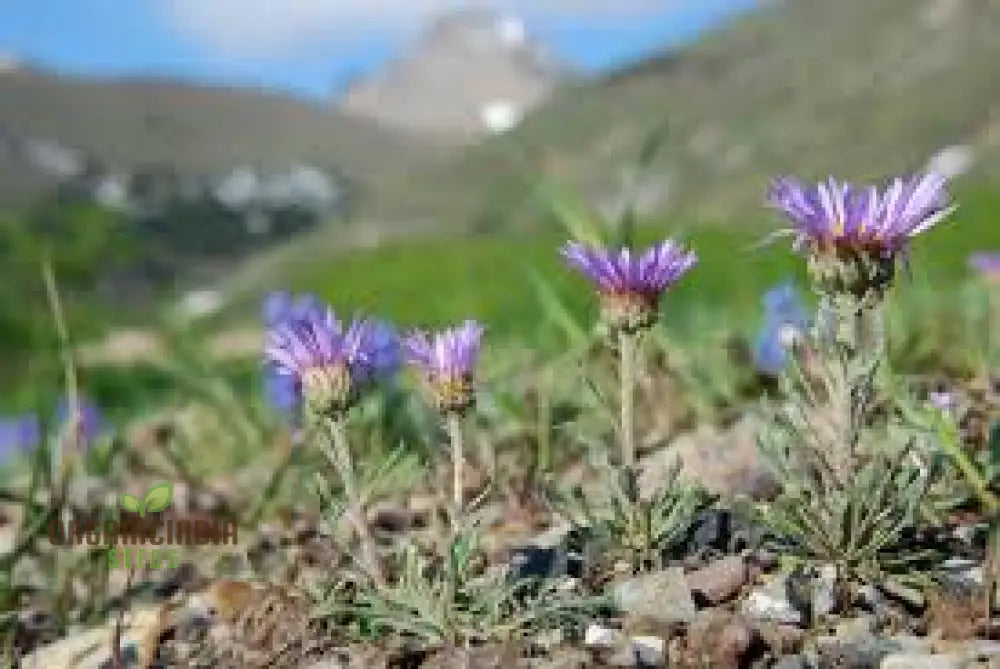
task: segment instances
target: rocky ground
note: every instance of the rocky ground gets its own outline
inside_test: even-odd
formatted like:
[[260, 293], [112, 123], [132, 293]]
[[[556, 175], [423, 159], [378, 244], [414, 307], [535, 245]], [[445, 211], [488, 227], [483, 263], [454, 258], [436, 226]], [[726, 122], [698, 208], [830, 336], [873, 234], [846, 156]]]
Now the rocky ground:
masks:
[[[539, 628], [525, 640], [507, 645], [481, 645], [459, 649], [383, 641], [365, 646], [340, 637], [310, 615], [313, 585], [350, 567], [347, 527], [328, 528], [310, 515], [292, 511], [243, 531], [238, 547], [186, 547], [179, 568], [112, 573], [100, 586], [109, 622], [95, 627], [77, 624], [59, 638], [53, 621], [51, 587], [41, 576], [55, 559], [44, 550], [24, 555], [13, 571], [23, 590], [13, 634], [22, 667], [210, 666], [253, 667], [632, 667], [813, 667], [950, 668], [1000, 665], [1000, 621], [994, 620], [998, 602], [989, 596], [985, 525], [975, 512], [955, 514], [933, 532], [906, 538], [913, 548], [935, 551], [947, 558], [926, 583], [886, 575], [867, 585], [846, 586], [829, 570], [812, 571], [767, 544], [764, 529], [750, 520], [738, 498], [768, 499], [775, 485], [759, 460], [754, 439], [760, 420], [750, 412], [724, 426], [703, 426], [677, 435], [665, 448], [648, 450], [641, 459], [640, 488], [648, 491], [661, 483], [678, 456], [682, 459], [681, 477], [701, 482], [719, 499], [700, 515], [681, 546], [661, 564], [638, 575], [626, 564], [611, 564], [578, 551], [579, 536], [533, 495], [492, 492], [479, 512], [487, 563], [504, 566], [515, 576], [552, 576], [561, 592], [587, 594], [601, 589], [611, 602], [578, 627], [579, 636]], [[432, 488], [399, 495], [372, 506], [368, 516], [380, 544], [387, 549], [405, 535], [431, 553], [440, 550], [440, 496]], [[203, 490], [180, 482], [175, 493], [176, 513], [216, 515], [265, 488], [269, 471], [257, 465]], [[16, 546], [19, 506], [4, 501], [0, 530], [6, 554]], [[68, 575], [67, 597], [83, 601], [97, 590], [92, 570]], [[76, 490], [82, 504], [115, 495], [95, 480]], [[465, 481], [469, 500], [486, 489], [486, 476], [475, 468]], [[984, 421], [971, 414], [963, 418], [969, 441], [979, 439]], [[580, 470], [570, 470], [564, 476], [575, 483], [590, 484]]]

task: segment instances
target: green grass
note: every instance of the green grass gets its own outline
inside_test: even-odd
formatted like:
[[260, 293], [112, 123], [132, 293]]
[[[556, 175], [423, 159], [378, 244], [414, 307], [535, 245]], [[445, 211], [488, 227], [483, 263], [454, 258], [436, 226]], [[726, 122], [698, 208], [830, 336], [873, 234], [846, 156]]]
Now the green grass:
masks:
[[[501, 234], [402, 241], [338, 258], [323, 258], [297, 265], [272, 287], [316, 292], [339, 308], [377, 314], [402, 324], [440, 325], [473, 316], [486, 322], [495, 336], [531, 340], [539, 334], [545, 315], [530, 272], [537, 272], [573, 314], [581, 318], [593, 313], [596, 305], [584, 280], [563, 265], [556, 252], [566, 235], [552, 230], [530, 234]], [[769, 248], [751, 248], [780, 222], [764, 213], [740, 226], [698, 226], [689, 233], [660, 223], [641, 228], [638, 242], [646, 243], [672, 232], [698, 250], [700, 265], [664, 299], [663, 312], [666, 323], [680, 324], [695, 311], [713, 311], [719, 324], [748, 332], [755, 326], [761, 293], [782, 279], [791, 278], [803, 285], [802, 264], [792, 251], [787, 240], [776, 240]], [[1000, 190], [980, 188], [957, 193], [960, 208], [954, 217], [915, 242], [912, 256], [913, 284], [929, 290], [952, 291], [968, 277], [967, 256], [977, 249], [1000, 248], [1000, 227], [994, 225], [994, 212], [1000, 211]]]

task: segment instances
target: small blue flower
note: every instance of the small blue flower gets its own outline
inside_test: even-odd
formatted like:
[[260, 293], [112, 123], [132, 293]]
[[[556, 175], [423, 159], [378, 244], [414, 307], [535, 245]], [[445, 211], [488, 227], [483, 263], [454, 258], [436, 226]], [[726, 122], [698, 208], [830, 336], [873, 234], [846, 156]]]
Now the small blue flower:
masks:
[[41, 422], [36, 414], [24, 414], [15, 416], [0, 417], [0, 463], [5, 462], [17, 454], [24, 453], [37, 446], [41, 440]]
[[[106, 429], [106, 425], [98, 407], [86, 397], [78, 396], [76, 400], [79, 413], [76, 429], [76, 435], [85, 449], [94, 443]], [[57, 406], [55, 420], [60, 429], [65, 428], [71, 419], [69, 397], [64, 397]]]
[[770, 375], [777, 375], [783, 370], [788, 360], [788, 350], [793, 343], [807, 332], [810, 326], [810, 319], [792, 283], [785, 282], [767, 291], [763, 298], [765, 317], [764, 323], [756, 338], [754, 348], [754, 364], [760, 372]]
[[264, 372], [264, 396], [270, 406], [279, 413], [283, 415], [296, 416], [301, 405], [302, 398], [301, 391], [301, 385], [297, 378], [281, 374], [269, 365]]

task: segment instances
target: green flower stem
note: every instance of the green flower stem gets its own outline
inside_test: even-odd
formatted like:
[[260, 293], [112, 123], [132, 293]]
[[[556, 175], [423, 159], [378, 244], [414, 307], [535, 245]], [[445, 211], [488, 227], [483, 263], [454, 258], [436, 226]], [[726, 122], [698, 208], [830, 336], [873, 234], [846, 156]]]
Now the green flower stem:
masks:
[[453, 411], [448, 411], [445, 416], [447, 429], [451, 446], [452, 472], [453, 476], [452, 487], [453, 496], [452, 523], [453, 529], [457, 534], [460, 529], [463, 510], [463, 484], [464, 480], [463, 469], [464, 464], [463, 453], [463, 439], [460, 413]]
[[982, 504], [986, 507], [992, 518], [1000, 513], [1000, 499], [989, 488], [989, 482], [962, 447], [960, 436], [954, 422], [943, 416], [938, 420], [939, 442], [946, 453], [950, 457], [969, 484], [973, 487]]
[[1000, 280], [994, 280], [987, 287], [985, 298], [986, 318], [986, 358], [989, 369], [994, 369], [998, 361], [997, 355], [1000, 351], [995, 338], [1000, 331], [1000, 295]]
[[324, 442], [324, 453], [340, 475], [347, 502], [347, 515], [357, 533], [364, 562], [370, 576], [376, 584], [381, 586], [385, 583], [374, 542], [367, 521], [361, 501], [356, 476], [352, 464], [344, 417], [334, 417], [329, 419], [330, 443]]
[[620, 426], [622, 457], [622, 466], [630, 470], [634, 468], [636, 461], [635, 436], [634, 429], [634, 406], [635, 372], [637, 345], [637, 334], [622, 330], [619, 334], [621, 398], [621, 422]]

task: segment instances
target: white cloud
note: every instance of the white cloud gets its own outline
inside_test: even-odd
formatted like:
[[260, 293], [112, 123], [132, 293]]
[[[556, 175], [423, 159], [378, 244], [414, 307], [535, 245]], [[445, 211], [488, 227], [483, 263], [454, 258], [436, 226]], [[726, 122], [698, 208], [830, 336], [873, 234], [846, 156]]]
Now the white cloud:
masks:
[[535, 17], [574, 15], [584, 17], [624, 17], [662, 11], [694, 4], [700, 0], [500, 0], [478, 3], [467, 0], [161, 0], [165, 16], [174, 30], [213, 51], [233, 57], [270, 57], [302, 53], [318, 45], [331, 42], [353, 42], [362, 34], [397, 34], [411, 32], [433, 16], [456, 8], [481, 5]]

